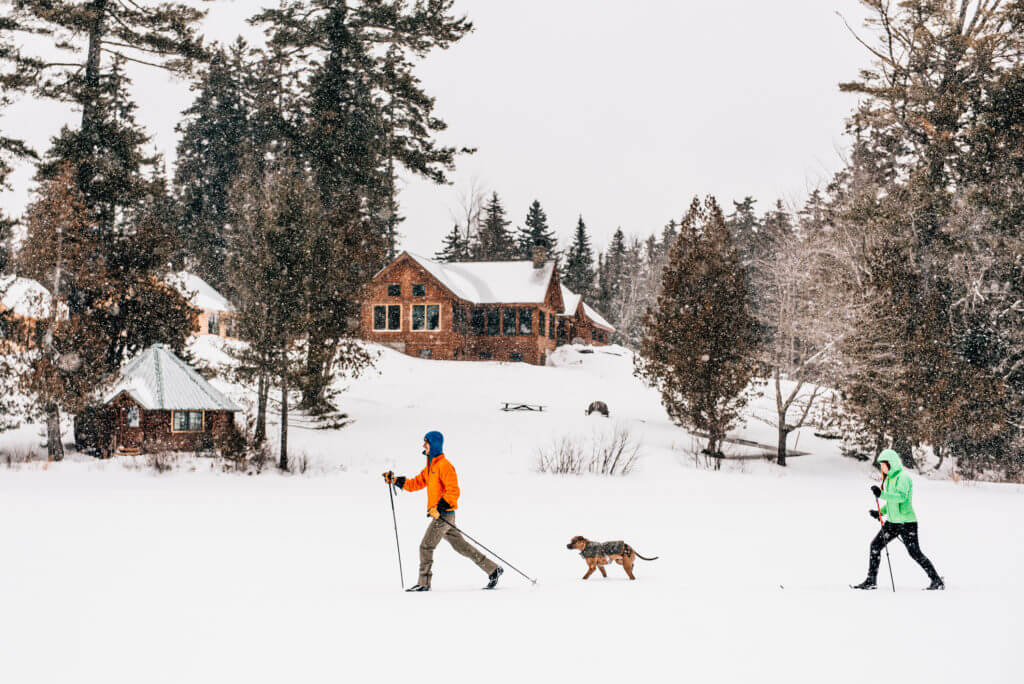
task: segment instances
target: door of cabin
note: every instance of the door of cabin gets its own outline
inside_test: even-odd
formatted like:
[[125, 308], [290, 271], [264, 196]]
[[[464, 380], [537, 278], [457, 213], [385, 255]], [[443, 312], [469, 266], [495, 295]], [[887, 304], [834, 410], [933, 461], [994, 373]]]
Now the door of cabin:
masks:
[[118, 433], [118, 447], [132, 450], [141, 449], [143, 442], [143, 430], [141, 424], [141, 411], [139, 407], [135, 406], [128, 406], [119, 409]]

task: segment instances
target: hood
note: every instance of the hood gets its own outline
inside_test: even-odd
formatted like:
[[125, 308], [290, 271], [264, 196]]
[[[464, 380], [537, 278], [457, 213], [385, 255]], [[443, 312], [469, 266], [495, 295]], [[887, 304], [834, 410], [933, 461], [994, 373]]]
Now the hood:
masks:
[[443, 434], [437, 431], [430, 431], [424, 436], [424, 440], [429, 444], [429, 451], [428, 458], [432, 459], [443, 454]]
[[879, 455], [877, 461], [880, 463], [885, 462], [889, 464], [889, 476], [895, 475], [903, 469], [903, 465], [900, 457], [898, 453], [891, 449], [885, 449]]

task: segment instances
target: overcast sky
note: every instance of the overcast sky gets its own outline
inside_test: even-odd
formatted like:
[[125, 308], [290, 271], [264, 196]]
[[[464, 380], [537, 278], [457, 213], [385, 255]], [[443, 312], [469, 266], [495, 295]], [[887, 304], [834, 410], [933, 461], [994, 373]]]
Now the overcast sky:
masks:
[[[475, 155], [460, 158], [453, 186], [437, 186], [415, 179], [405, 179], [401, 195], [403, 248], [432, 254], [452, 225], [460, 195], [473, 182], [500, 193], [515, 225], [521, 225], [529, 202], [539, 198], [560, 238], [566, 245], [580, 213], [602, 248], [618, 226], [642, 237], [681, 216], [694, 194], [714, 194], [729, 209], [732, 200], [753, 194], [763, 211], [778, 197], [795, 204], [839, 168], [846, 145], [842, 121], [856, 103], [852, 96], [839, 93], [837, 83], [851, 78], [868, 63], [866, 52], [851, 38], [837, 12], [859, 27], [863, 14], [855, 0], [459, 0], [455, 6], [473, 20], [476, 30], [451, 50], [432, 54], [419, 69], [427, 91], [437, 98], [437, 113], [450, 124], [443, 142], [479, 148]], [[173, 127], [193, 96], [186, 82], [172, 80], [162, 72], [142, 67], [132, 70], [141, 121], [153, 137], [153, 144], [172, 164], [177, 137]], [[64, 122], [78, 120], [72, 111], [47, 103], [21, 102], [6, 113], [0, 123], [5, 135], [25, 137], [41, 151]], [[220, 0], [209, 6], [206, 39], [228, 41], [238, 34], [255, 35], [243, 20], [271, 0]], [[22, 169], [13, 179], [15, 191], [2, 193], [0, 204], [17, 215], [29, 197], [31, 169]]]

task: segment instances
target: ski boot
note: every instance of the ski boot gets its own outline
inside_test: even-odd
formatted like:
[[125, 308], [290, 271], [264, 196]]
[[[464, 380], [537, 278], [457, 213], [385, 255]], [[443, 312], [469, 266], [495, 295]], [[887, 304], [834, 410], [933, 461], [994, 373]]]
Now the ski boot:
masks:
[[495, 588], [498, 582], [500, 577], [503, 573], [503, 568], [499, 566], [488, 577], [488, 583], [484, 588], [488, 590]]
[[851, 589], [866, 590], [874, 590], [878, 587], [875, 579], [867, 578], [861, 583], [857, 585], [851, 585]]
[[932, 580], [930, 585], [925, 590], [945, 590], [945, 585], [943, 579], [940, 577], [936, 577], [932, 579]]
[[426, 592], [430, 590], [430, 586], [420, 585], [422, 584], [417, 584], [405, 590], [407, 592]]

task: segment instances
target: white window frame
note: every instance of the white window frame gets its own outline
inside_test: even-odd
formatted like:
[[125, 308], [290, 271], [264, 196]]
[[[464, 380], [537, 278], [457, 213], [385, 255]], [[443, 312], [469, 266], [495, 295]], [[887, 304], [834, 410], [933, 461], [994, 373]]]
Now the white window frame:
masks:
[[[410, 310], [410, 331], [417, 333], [435, 333], [440, 332], [443, 328], [443, 322], [442, 313], [444, 307], [439, 303], [425, 302], [411, 305]], [[438, 309], [438, 323], [437, 328], [433, 329], [426, 328], [428, 319], [426, 309], [431, 306], [436, 306]], [[414, 328], [414, 309], [421, 306], [424, 310], [424, 327], [420, 329]]]

